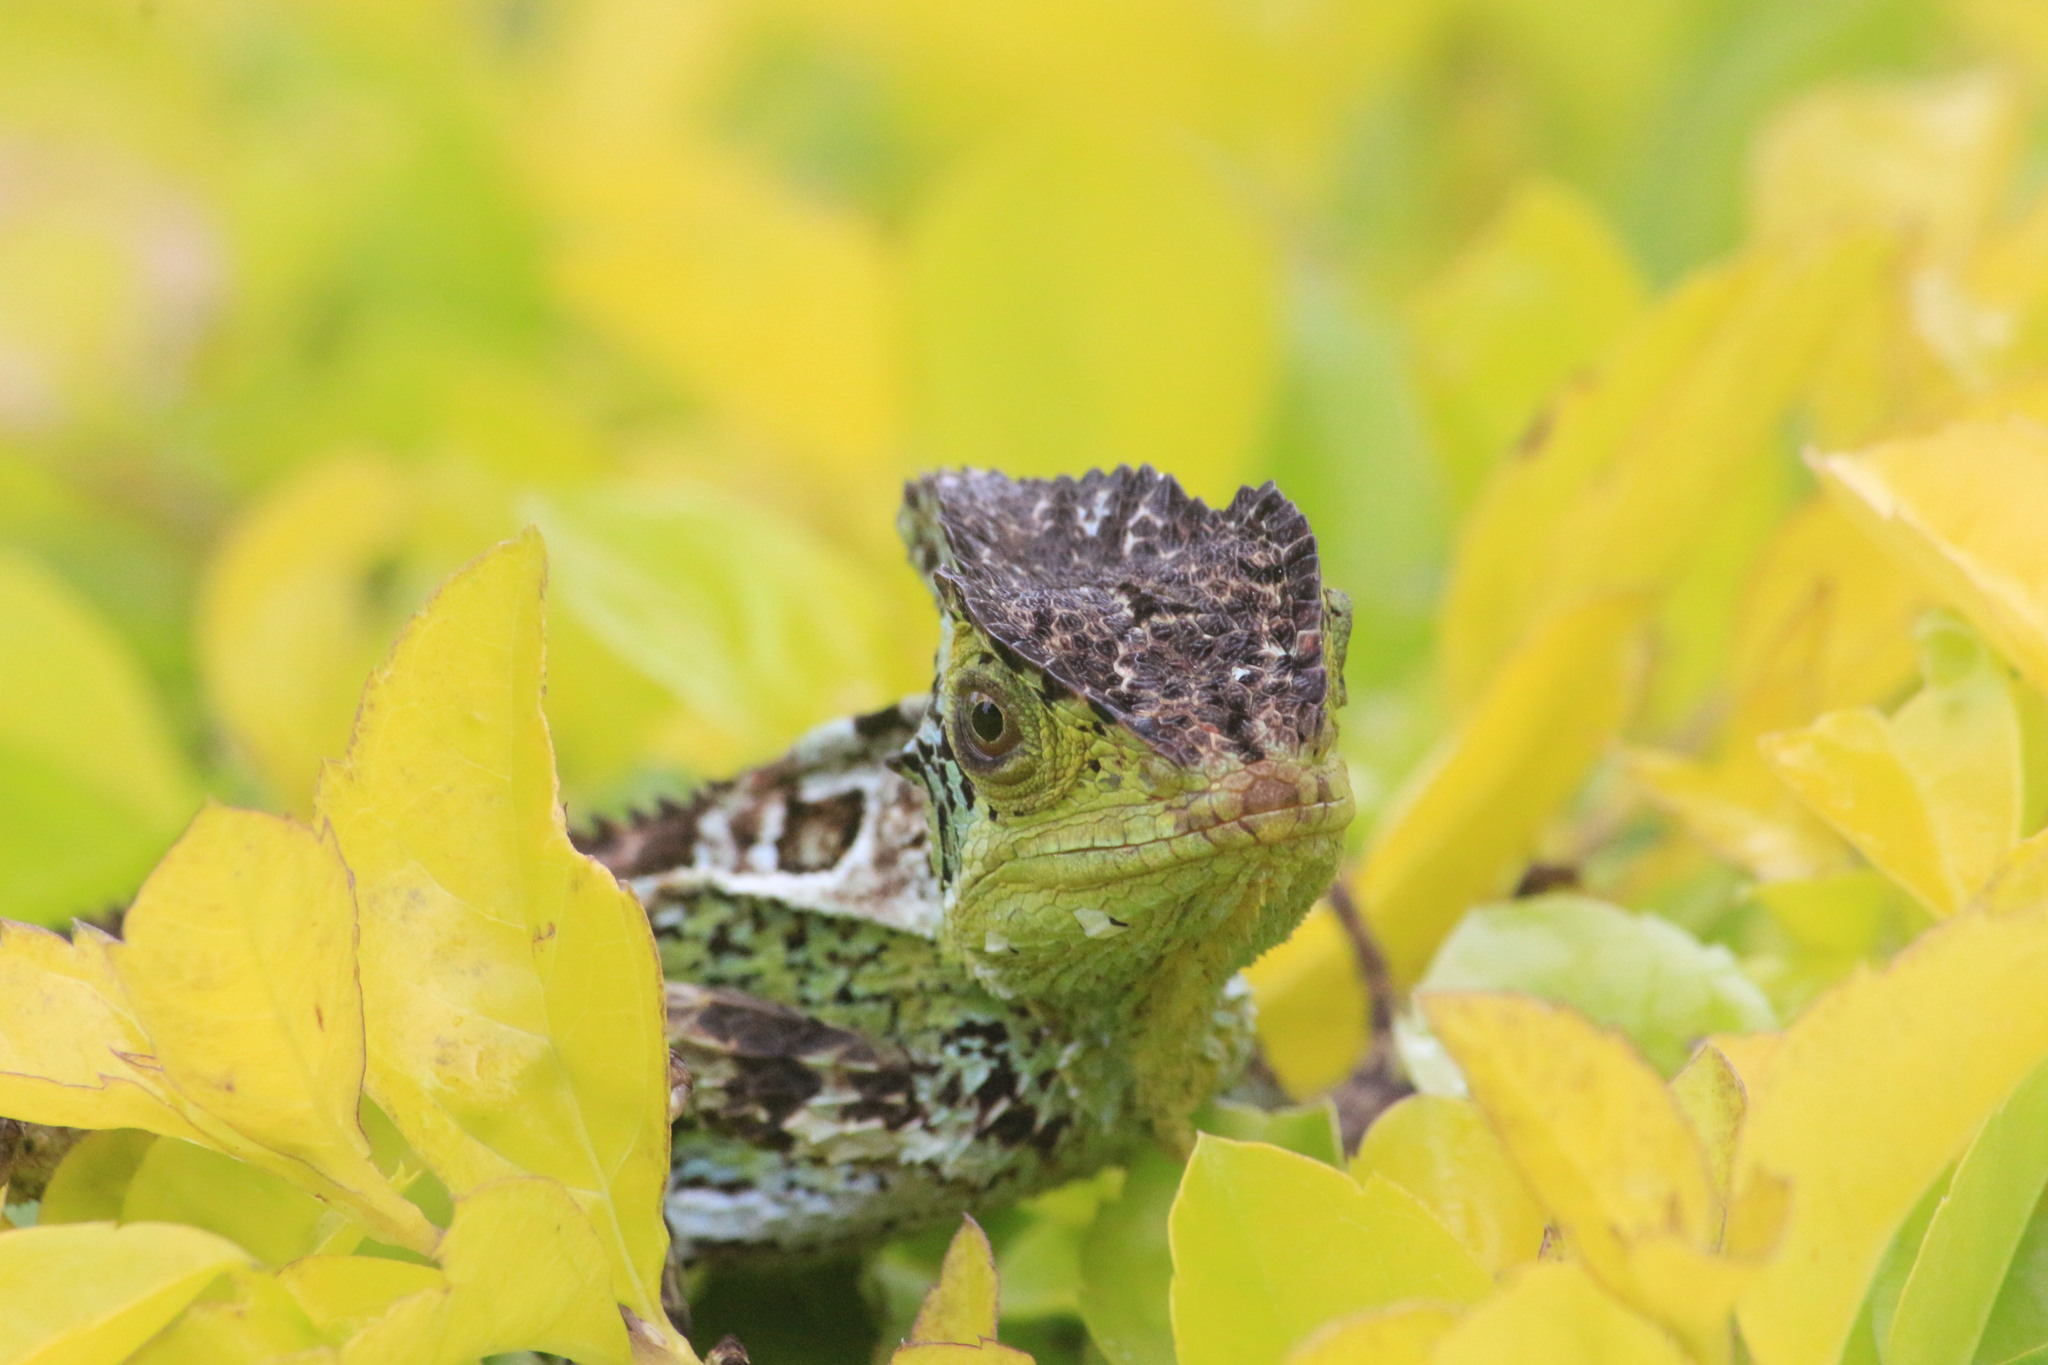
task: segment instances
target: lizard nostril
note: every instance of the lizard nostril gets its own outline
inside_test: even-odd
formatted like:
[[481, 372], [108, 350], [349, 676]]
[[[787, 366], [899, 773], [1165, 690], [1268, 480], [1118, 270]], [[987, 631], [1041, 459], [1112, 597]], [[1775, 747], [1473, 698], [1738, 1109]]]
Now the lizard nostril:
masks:
[[1243, 797], [1244, 814], [1251, 815], [1275, 811], [1299, 804], [1299, 793], [1294, 786], [1273, 777], [1260, 777], [1246, 790]]

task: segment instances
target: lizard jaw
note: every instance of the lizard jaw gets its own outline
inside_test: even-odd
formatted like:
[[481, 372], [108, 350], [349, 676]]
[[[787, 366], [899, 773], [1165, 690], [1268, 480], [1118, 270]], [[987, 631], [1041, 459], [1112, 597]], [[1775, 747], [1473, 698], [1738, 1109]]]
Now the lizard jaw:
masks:
[[1231, 774], [1191, 798], [1165, 807], [1138, 807], [1118, 815], [1014, 837], [1006, 856], [960, 887], [963, 898], [979, 894], [982, 881], [1080, 890], [1160, 873], [1178, 865], [1233, 852], [1276, 847], [1306, 839], [1338, 836], [1354, 817], [1354, 803], [1343, 768], [1301, 765], [1269, 760]]

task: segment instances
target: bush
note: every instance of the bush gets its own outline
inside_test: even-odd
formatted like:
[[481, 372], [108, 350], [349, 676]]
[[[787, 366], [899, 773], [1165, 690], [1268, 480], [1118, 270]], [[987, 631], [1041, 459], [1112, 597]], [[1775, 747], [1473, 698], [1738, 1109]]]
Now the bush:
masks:
[[[899, 480], [922, 466], [974, 462], [1021, 474], [1150, 460], [1210, 497], [1276, 477], [1316, 524], [1326, 576], [1358, 605], [1344, 743], [1362, 806], [1345, 886], [1387, 962], [1400, 1009], [1377, 1034], [1342, 922], [1328, 906], [1251, 972], [1268, 1069], [1298, 1109], [1215, 1109], [1185, 1166], [1161, 1154], [988, 1218], [988, 1234], [891, 1244], [861, 1266], [702, 1287], [704, 1338], [739, 1324], [760, 1362], [1001, 1360], [1147, 1365], [1528, 1362], [1995, 1365], [2046, 1351], [2048, 969], [2048, 207], [2036, 174], [2048, 31], [2026, 3], [1438, 0], [1187, 6], [501, 0], [425, 7], [33, 0], [0, 10], [0, 931], [0, 1116], [0, 1158], [14, 1173], [0, 1236], [0, 1362], [455, 1362], [532, 1349], [588, 1361], [691, 1358], [660, 1309], [668, 1079], [645, 920], [564, 826], [765, 757], [808, 724], [920, 689], [932, 628], [888, 530]], [[1328, 1100], [1392, 1050], [1420, 1087], [1343, 1150]]]

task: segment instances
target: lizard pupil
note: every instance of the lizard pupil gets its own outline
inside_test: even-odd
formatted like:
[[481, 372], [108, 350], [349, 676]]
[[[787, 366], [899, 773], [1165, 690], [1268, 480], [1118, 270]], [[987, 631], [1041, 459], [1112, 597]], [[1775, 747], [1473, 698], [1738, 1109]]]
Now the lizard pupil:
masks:
[[976, 693], [969, 700], [967, 720], [973, 746], [982, 757], [989, 759], [1000, 758], [1016, 747], [1020, 737], [1001, 706], [986, 694]]
[[1000, 740], [1006, 727], [1006, 719], [999, 707], [991, 701], [983, 699], [976, 702], [972, 710], [971, 721], [977, 737], [987, 744], [994, 744]]

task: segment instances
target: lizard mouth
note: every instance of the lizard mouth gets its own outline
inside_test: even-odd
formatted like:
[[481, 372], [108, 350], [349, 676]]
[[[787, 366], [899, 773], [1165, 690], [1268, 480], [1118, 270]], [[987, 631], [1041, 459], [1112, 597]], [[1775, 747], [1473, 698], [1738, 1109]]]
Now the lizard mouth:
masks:
[[1282, 778], [1274, 772], [1252, 772], [1248, 778], [1202, 793], [1184, 804], [1124, 822], [1123, 828], [1095, 832], [1095, 837], [1077, 836], [1076, 832], [1053, 833], [1018, 848], [1002, 867], [1028, 871], [1034, 883], [1078, 888], [1115, 883], [1230, 852], [1275, 847], [1307, 839], [1338, 836], [1352, 819], [1355, 804], [1342, 775], [1294, 770]]

